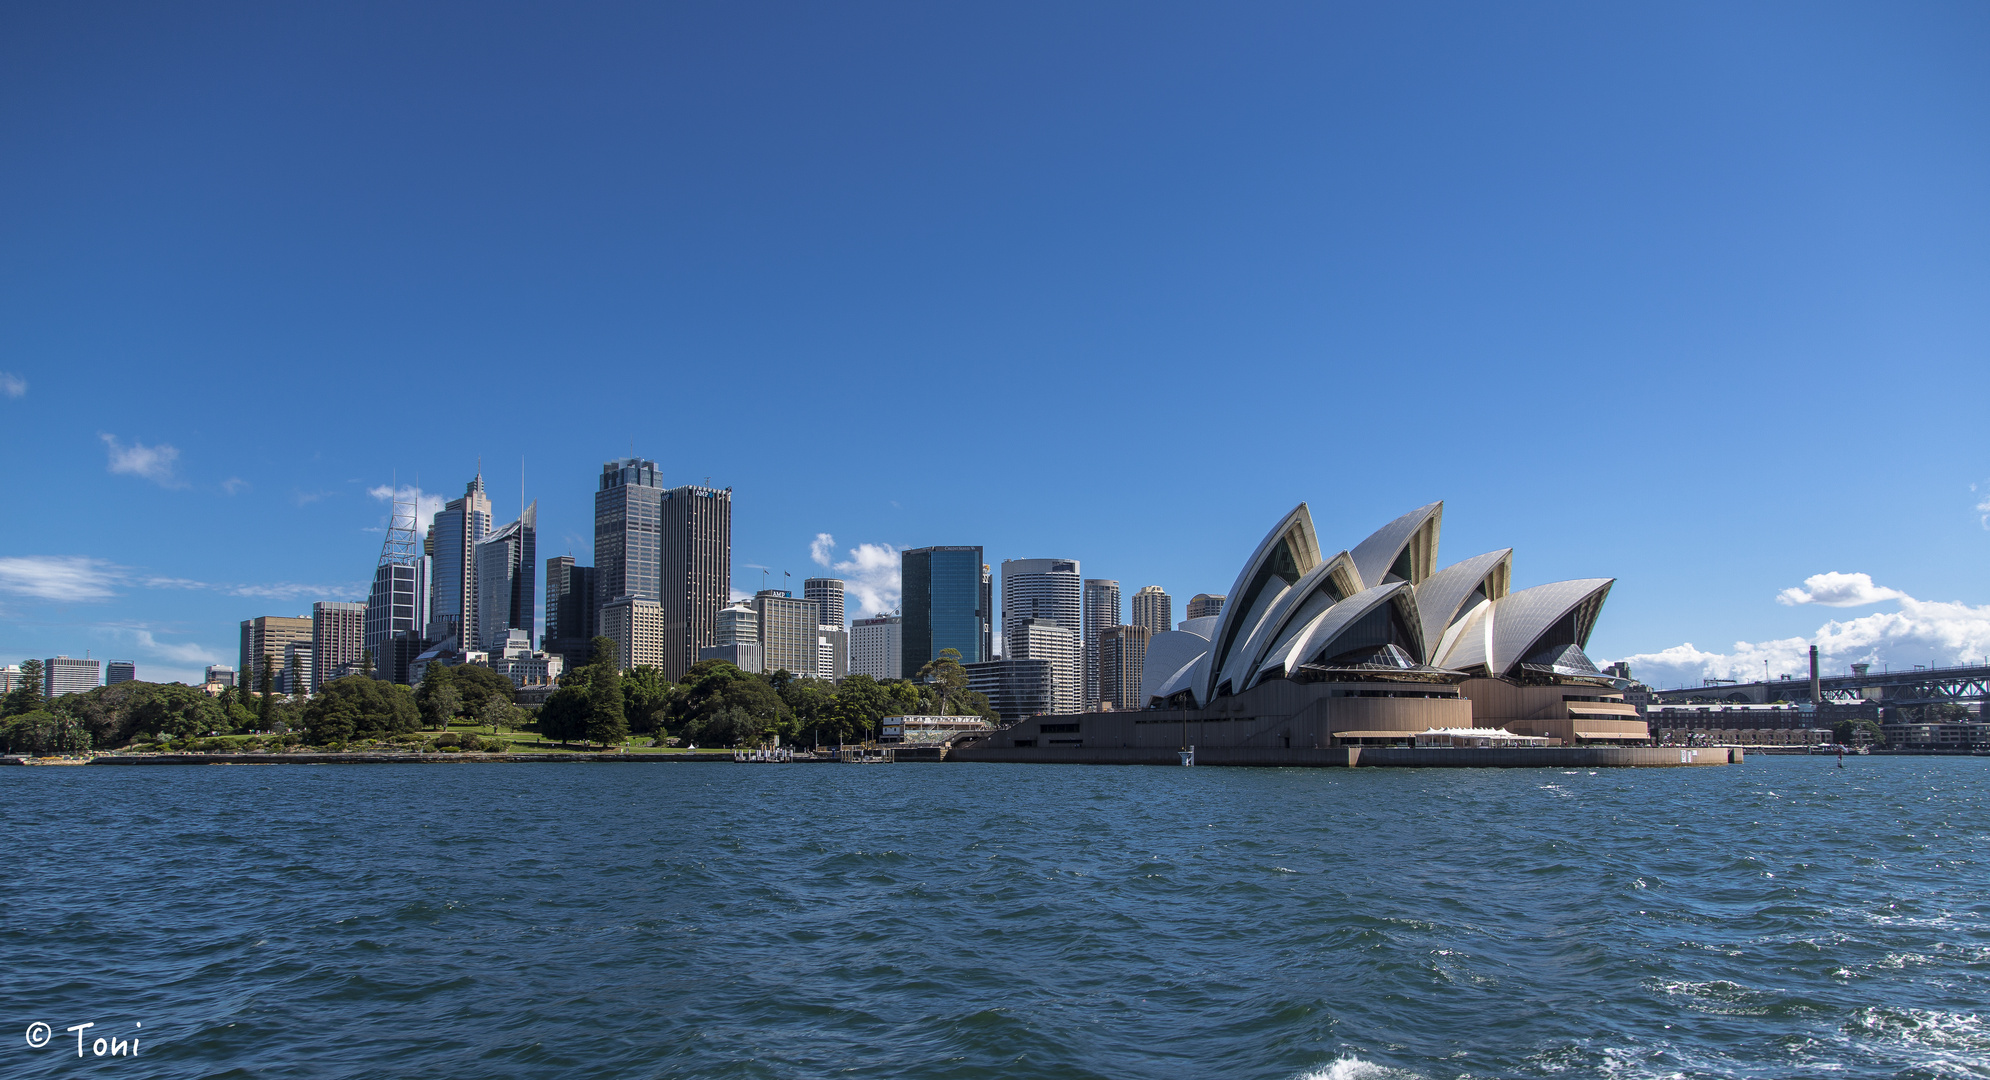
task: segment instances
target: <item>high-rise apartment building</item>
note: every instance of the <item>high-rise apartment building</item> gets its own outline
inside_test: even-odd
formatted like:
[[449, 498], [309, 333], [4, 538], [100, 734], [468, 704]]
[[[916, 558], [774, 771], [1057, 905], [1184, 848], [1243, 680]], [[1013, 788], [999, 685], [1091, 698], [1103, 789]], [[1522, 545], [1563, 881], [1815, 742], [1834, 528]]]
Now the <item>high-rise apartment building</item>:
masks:
[[593, 567], [577, 566], [572, 555], [561, 555], [546, 560], [544, 650], [563, 656], [567, 670], [588, 663], [592, 639], [598, 633]]
[[957, 649], [964, 663], [977, 663], [990, 658], [992, 617], [989, 573], [979, 546], [948, 546], [911, 549], [901, 552], [901, 582], [903, 601], [901, 649], [902, 677], [914, 678], [922, 667], [948, 648]]
[[853, 620], [850, 625], [849, 674], [864, 674], [878, 680], [902, 679], [902, 618], [898, 616], [880, 616]]
[[797, 676], [813, 676], [817, 669], [817, 636], [820, 607], [814, 600], [796, 598], [787, 590], [766, 589], [758, 592], [752, 602], [757, 615], [758, 630], [764, 668], [768, 672], [786, 671]]
[[426, 543], [433, 560], [429, 612], [433, 624], [413, 627], [424, 630], [429, 638], [439, 641], [455, 635], [464, 648], [471, 648], [478, 629], [477, 606], [476, 546], [491, 534], [494, 512], [479, 470], [462, 497], [446, 503], [444, 509], [434, 515]]
[[841, 579], [827, 578], [807, 578], [804, 583], [804, 597], [817, 602], [821, 609], [819, 624], [841, 628], [845, 626], [845, 584]]
[[1100, 646], [1102, 681], [1102, 708], [1107, 704], [1118, 710], [1137, 710], [1146, 706], [1139, 698], [1147, 645], [1155, 631], [1145, 626], [1115, 626], [1102, 631]]
[[751, 601], [738, 601], [721, 609], [715, 621], [714, 646], [728, 646], [744, 644], [759, 645], [759, 611]]
[[[1029, 656], [1017, 639], [1018, 629], [1027, 620], [1050, 620], [1071, 633], [1079, 648], [1077, 668], [1068, 674], [1062, 666], [1055, 669], [1058, 679], [1070, 678], [1070, 685], [1057, 687], [1058, 712], [1080, 712], [1087, 700], [1087, 646], [1084, 582], [1077, 559], [1014, 559], [1001, 562], [1002, 618], [1005, 657], [1013, 654], [1023, 659]], [[1117, 583], [1110, 591], [1117, 610]]]
[[308, 647], [313, 643], [313, 618], [264, 616], [241, 622], [240, 680], [250, 689], [259, 690], [262, 671], [267, 667], [273, 686], [283, 671], [290, 644], [301, 643]]
[[816, 635], [816, 668], [813, 673], [816, 678], [840, 682], [848, 672], [849, 633], [842, 627], [826, 624], [819, 624]]
[[365, 648], [365, 620], [367, 605], [361, 602], [314, 602], [312, 618], [312, 677], [307, 689], [314, 694], [322, 684], [347, 673], [358, 672]]
[[1185, 618], [1192, 619], [1220, 615], [1225, 601], [1225, 594], [1209, 594], [1203, 593], [1192, 597], [1188, 603]]
[[1171, 596], [1159, 587], [1149, 585], [1138, 590], [1131, 599], [1131, 615], [1128, 625], [1147, 627], [1151, 633], [1162, 633], [1173, 629]]
[[315, 646], [313, 641], [293, 641], [287, 645], [282, 668], [274, 683], [275, 689], [281, 693], [293, 695], [310, 693], [317, 680], [314, 666]]
[[1084, 657], [1084, 706], [1086, 711], [1098, 710], [1100, 699], [1099, 641], [1101, 633], [1105, 628], [1120, 624], [1120, 586], [1115, 579], [1084, 579], [1083, 641]]
[[212, 684], [217, 684], [229, 687], [236, 685], [236, 673], [235, 669], [222, 665], [210, 665], [205, 670], [205, 682]]
[[[661, 502], [661, 579], [666, 653], [662, 669], [672, 680], [681, 680], [696, 661], [701, 647], [713, 644], [718, 611], [730, 602], [730, 562], [731, 488], [720, 489], [691, 485], [665, 490]], [[775, 670], [772, 657], [767, 657], [768, 670]]]
[[1023, 618], [1012, 625], [1004, 660], [1049, 660], [1053, 682], [1050, 713], [1080, 713], [1084, 705], [1081, 678], [1083, 667], [1083, 654], [1079, 631], [1063, 625], [1053, 618]]
[[0, 696], [11, 692], [18, 684], [22, 676], [20, 665], [0, 665]]
[[60, 655], [43, 660], [44, 697], [51, 698], [74, 693], [87, 692], [100, 684], [100, 661], [93, 659], [79, 659]]
[[502, 651], [514, 629], [524, 632], [528, 646], [535, 639], [537, 607], [536, 501], [525, 507], [519, 518], [475, 544], [475, 573], [477, 585], [475, 612], [476, 637], [474, 647], [467, 640], [463, 645], [487, 651]]
[[135, 681], [136, 677], [135, 663], [131, 661], [112, 660], [107, 662], [105, 669], [105, 685], [112, 685], [124, 682]]
[[616, 641], [618, 663], [625, 672], [641, 664], [660, 668], [664, 659], [665, 643], [662, 607], [656, 600], [647, 597], [623, 596], [611, 601], [599, 610], [600, 634]]

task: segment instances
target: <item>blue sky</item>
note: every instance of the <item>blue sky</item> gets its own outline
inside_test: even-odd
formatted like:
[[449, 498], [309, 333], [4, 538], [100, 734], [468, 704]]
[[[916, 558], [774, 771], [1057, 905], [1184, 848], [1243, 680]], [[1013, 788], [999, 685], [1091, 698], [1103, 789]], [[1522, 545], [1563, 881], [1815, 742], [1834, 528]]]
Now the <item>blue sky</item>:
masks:
[[[1990, 458], [1981, 411], [1990, 368], [1990, 13], [1983, 5], [793, 5], [15, 5], [0, 16], [0, 461], [10, 482], [0, 519], [0, 658], [90, 653], [138, 660], [142, 678], [193, 678], [204, 660], [234, 661], [238, 620], [361, 595], [387, 506], [368, 492], [398, 482], [453, 496], [483, 461], [502, 519], [515, 515], [519, 469], [540, 510], [540, 552], [591, 555], [591, 492], [602, 461], [635, 449], [671, 478], [735, 488], [735, 587], [805, 574], [909, 545], [982, 543], [991, 558], [1078, 557], [1088, 574], [1189, 594], [1223, 590], [1266, 527], [1302, 499], [1336, 549], [1416, 504], [1446, 500], [1442, 562], [1513, 545], [1517, 586], [1592, 575], [1619, 579], [1590, 650], [1668, 679], [1789, 667], [1813, 638], [1833, 661], [1946, 662], [1990, 653]], [[888, 574], [847, 570], [888, 600]]]

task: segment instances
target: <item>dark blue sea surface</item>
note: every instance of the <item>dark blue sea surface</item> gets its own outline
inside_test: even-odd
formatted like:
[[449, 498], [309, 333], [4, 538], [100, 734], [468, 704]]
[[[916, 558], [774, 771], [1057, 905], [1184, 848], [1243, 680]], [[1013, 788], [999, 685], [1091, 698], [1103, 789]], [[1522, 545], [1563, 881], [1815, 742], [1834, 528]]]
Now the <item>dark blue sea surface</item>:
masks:
[[[1631, 770], [1275, 770], [972, 765], [512, 765], [0, 768], [8, 851], [0, 884], [0, 1077], [1105, 1077], [1990, 1077], [1990, 759], [1755, 757], [1737, 767]], [[72, 1025], [88, 1022], [87, 1037], [139, 1035], [139, 1057], [77, 1059]], [[23, 1034], [37, 1020], [52, 1026], [51, 1044], [32, 1050]]]

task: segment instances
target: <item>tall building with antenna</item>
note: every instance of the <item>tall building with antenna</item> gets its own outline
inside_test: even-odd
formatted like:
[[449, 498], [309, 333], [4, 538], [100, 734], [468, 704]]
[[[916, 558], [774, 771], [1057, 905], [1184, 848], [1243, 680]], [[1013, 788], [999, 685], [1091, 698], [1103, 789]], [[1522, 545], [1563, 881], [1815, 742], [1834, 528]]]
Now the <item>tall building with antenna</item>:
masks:
[[405, 682], [407, 673], [386, 659], [396, 635], [408, 632], [419, 632], [426, 622], [425, 599], [428, 595], [424, 561], [418, 532], [417, 505], [413, 499], [402, 499], [397, 491], [393, 500], [391, 514], [365, 616], [365, 642], [375, 659], [375, 676]]
[[466, 487], [465, 495], [449, 502], [432, 519], [430, 537], [433, 576], [429, 619], [422, 624], [428, 638], [438, 641], [455, 635], [464, 649], [473, 647], [478, 627], [476, 559], [477, 544], [491, 536], [493, 515], [480, 467], [476, 476]]

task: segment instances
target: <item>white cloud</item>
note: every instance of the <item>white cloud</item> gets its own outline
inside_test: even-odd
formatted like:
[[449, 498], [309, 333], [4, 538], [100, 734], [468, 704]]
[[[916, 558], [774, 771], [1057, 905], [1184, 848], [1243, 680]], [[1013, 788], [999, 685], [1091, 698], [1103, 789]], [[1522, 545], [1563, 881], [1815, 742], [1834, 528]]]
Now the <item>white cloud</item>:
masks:
[[824, 532], [816, 535], [810, 546], [810, 558], [816, 563], [826, 567], [831, 565], [833, 548], [835, 541], [831, 534]]
[[167, 443], [149, 447], [137, 442], [125, 447], [111, 434], [99, 434], [109, 454], [108, 469], [112, 474], [128, 474], [151, 480], [164, 487], [173, 488], [186, 486], [174, 474], [179, 451]]
[[225, 493], [232, 496], [250, 487], [248, 482], [237, 477], [232, 477], [222, 482], [221, 486]]
[[1791, 606], [1813, 603], [1833, 607], [1863, 606], [1888, 600], [1903, 599], [1906, 594], [1894, 589], [1876, 586], [1868, 574], [1829, 572], [1808, 577], [1802, 587], [1785, 588], [1777, 596], [1778, 603]]
[[[1638, 679], [1660, 688], [1698, 685], [1706, 678], [1724, 678], [1753, 682], [1766, 674], [1773, 679], [1785, 674], [1807, 679], [1809, 645], [1818, 645], [1822, 669], [1836, 674], [1859, 662], [1907, 667], [1917, 663], [1939, 665], [1980, 662], [1990, 654], [1990, 606], [1921, 601], [1895, 590], [1874, 586], [1866, 574], [1826, 574], [1807, 579], [1805, 589], [1786, 590], [1777, 598], [1783, 603], [1817, 603], [1840, 606], [1894, 599], [1900, 604], [1897, 611], [1878, 612], [1846, 621], [1829, 620], [1810, 638], [1795, 637], [1761, 642], [1735, 642], [1728, 652], [1703, 651], [1689, 643], [1658, 651], [1624, 656]], [[1784, 599], [1791, 593], [1802, 593], [1806, 600]]]
[[752, 599], [753, 594], [745, 590], [742, 590], [736, 587], [730, 587], [730, 600], [734, 603]]
[[23, 397], [27, 393], [28, 385], [24, 379], [10, 372], [0, 372], [0, 395], [16, 399]]
[[[1990, 495], [1986, 495], [1986, 497], [1977, 503], [1974, 509], [1980, 513], [1980, 524], [1986, 530], [1990, 530]], [[1976, 490], [1977, 485], [1971, 485], [1972, 490]]]
[[280, 583], [265, 585], [241, 585], [225, 587], [225, 591], [236, 596], [278, 600], [297, 600], [301, 599], [326, 600], [345, 598], [363, 599], [370, 590], [368, 586], [362, 583], [355, 582], [335, 585]]
[[447, 501], [442, 495], [426, 492], [412, 485], [402, 485], [397, 488], [387, 485], [380, 485], [367, 489], [367, 494], [381, 501], [399, 500], [416, 502], [416, 526], [418, 535], [426, 535], [435, 514], [443, 509]]
[[[900, 552], [893, 545], [866, 543], [849, 549], [849, 559], [834, 563], [832, 568], [844, 576], [846, 597], [855, 617], [868, 617], [899, 610], [901, 602]], [[810, 549], [813, 558], [817, 544], [829, 540], [829, 534], [819, 534]], [[825, 555], [815, 561], [831, 566]]]
[[131, 632], [137, 645], [164, 659], [187, 664], [214, 664], [220, 662], [220, 657], [204, 647], [193, 643], [172, 643], [158, 642], [150, 630], [136, 629]]
[[39, 599], [69, 602], [107, 599], [114, 595], [112, 587], [121, 580], [121, 569], [106, 561], [79, 556], [21, 556], [17, 557], [0, 557], [0, 590]]

